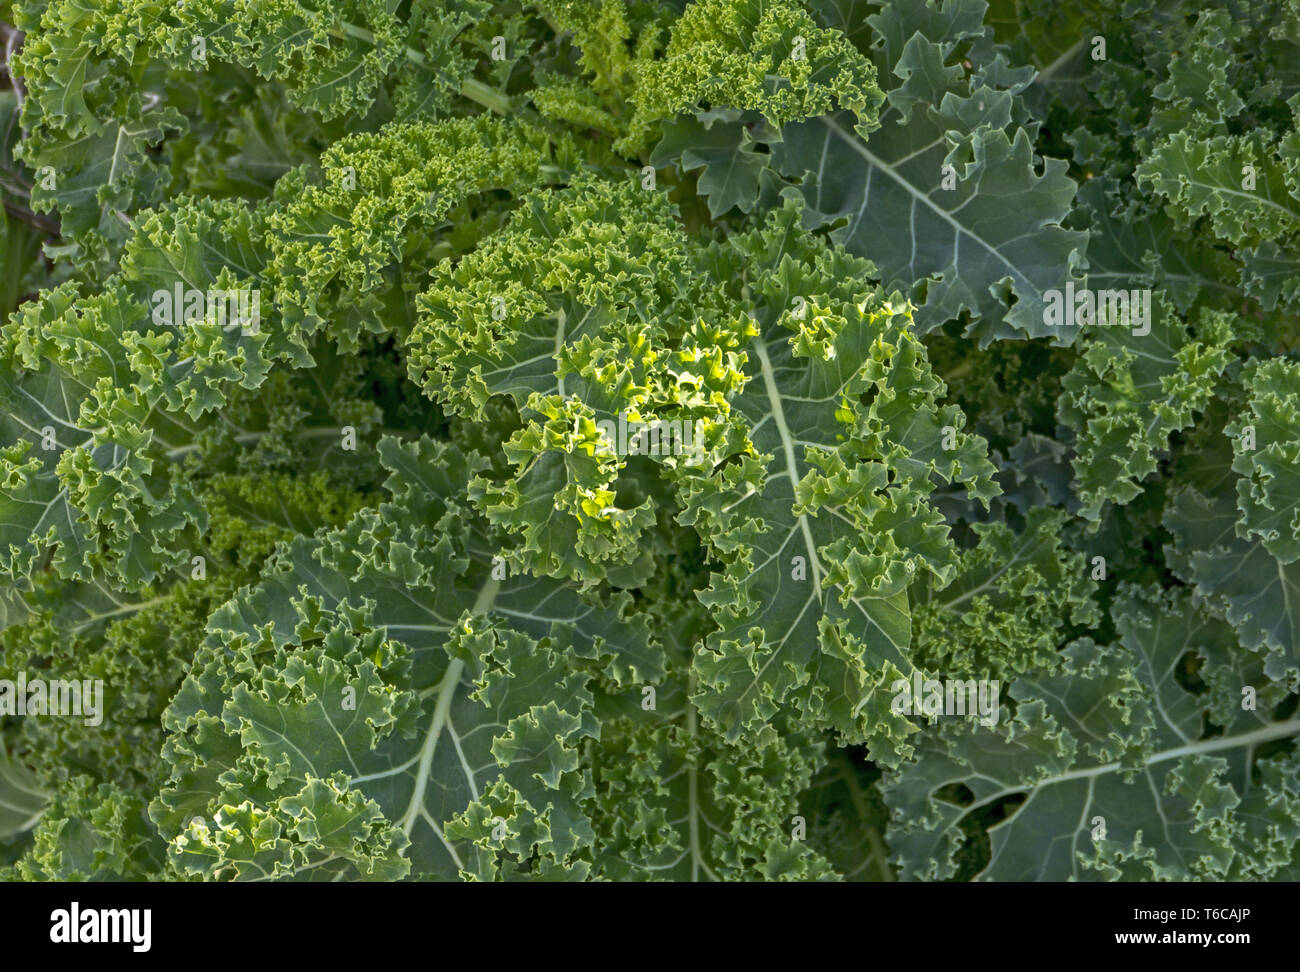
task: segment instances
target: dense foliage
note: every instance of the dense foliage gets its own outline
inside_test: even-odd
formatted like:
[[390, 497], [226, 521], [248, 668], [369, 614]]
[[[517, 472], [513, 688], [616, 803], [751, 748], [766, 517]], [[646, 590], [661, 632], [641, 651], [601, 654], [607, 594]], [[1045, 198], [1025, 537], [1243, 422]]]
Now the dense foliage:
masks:
[[[0, 678], [102, 680], [102, 721], [0, 709], [0, 872], [9, 879], [962, 880], [1300, 880], [1300, 0], [939, 0], [30, 0], [2, 5], [7, 74], [0, 100], [0, 312]], [[927, 681], [993, 686], [987, 719], [897, 701]], [[214, 313], [213, 292], [256, 297], [255, 326]], [[1074, 295], [1112, 290], [1111, 314], [1075, 315]]]

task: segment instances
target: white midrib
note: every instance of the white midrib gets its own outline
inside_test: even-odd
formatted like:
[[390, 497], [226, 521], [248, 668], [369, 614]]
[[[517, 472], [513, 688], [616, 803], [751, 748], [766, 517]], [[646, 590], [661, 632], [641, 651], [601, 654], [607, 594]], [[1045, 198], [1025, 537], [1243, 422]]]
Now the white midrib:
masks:
[[[402, 822], [403, 832], [409, 837], [420, 814], [428, 784], [437, 741], [447, 721], [449, 711], [465, 667], [461, 659], [452, 659], [438, 688], [438, 695], [429, 730], [421, 753], [413, 792]], [[500, 587], [500, 582], [491, 576], [481, 589], [471, 610], [471, 616], [481, 616], [489, 609]]]
[[[689, 839], [692, 866], [691, 871], [691, 882], [699, 881], [699, 871], [702, 860], [698, 816], [698, 784], [695, 766], [693, 761], [688, 768], [688, 798], [689, 810], [688, 817]], [[693, 739], [696, 732], [696, 716], [693, 703], [688, 705], [688, 732]]]
[[71, 631], [78, 632], [102, 620], [141, 611], [151, 606], [169, 600], [170, 595], [162, 595], [136, 603], [123, 605], [115, 609], [92, 615], [85, 619], [73, 625]]
[[[779, 391], [772, 366], [761, 337], [757, 337], [752, 343], [758, 357], [766, 391], [771, 405], [771, 414], [781, 440], [792, 491], [796, 488], [799, 478], [793, 440], [786, 423]], [[800, 514], [797, 521], [808, 552], [814, 587], [814, 595], [820, 603], [822, 597], [820, 567], [810, 527], [806, 515]]]
[[[320, 427], [300, 430], [293, 434], [300, 439], [342, 436], [342, 427]], [[271, 433], [267, 431], [253, 432], [243, 433], [233, 436], [233, 441], [242, 445], [258, 442]], [[188, 445], [170, 449], [165, 454], [168, 459], [175, 459], [190, 452], [199, 450], [200, 446], [197, 442]]]
[[[720, 879], [704, 860], [700, 835], [700, 811], [698, 797], [698, 787], [697, 770], [694, 755], [687, 767], [688, 795], [688, 815], [689, 845], [691, 860], [691, 882], [699, 882], [701, 870], [711, 880], [717, 883]], [[687, 726], [689, 735], [693, 744], [698, 728], [695, 704], [690, 700], [695, 691], [695, 679], [693, 675], [688, 680], [687, 705]]]
[[1197, 181], [1189, 177], [1188, 181], [1190, 185], [1205, 189], [1213, 193], [1220, 193], [1227, 195], [1244, 198], [1267, 207], [1276, 209], [1288, 217], [1295, 218], [1297, 214], [1289, 208], [1268, 198], [1260, 196], [1251, 191], [1235, 190], [1214, 184]]
[[1049, 78], [1081, 48], [1085, 45], [1086, 41], [1082, 38], [1074, 44], [1036, 74], [1033, 84], [1038, 84], [1043, 80]]
[[1033, 536], [1027, 536], [1024, 542], [1002, 566], [977, 586], [950, 601], [937, 601], [945, 610], [953, 610], [958, 605], [992, 586], [1000, 577], [1014, 566], [1018, 566], [1017, 561], [1024, 553], [1032, 548], [1037, 538]]
[[[1152, 756], [1142, 766], [1148, 766], [1186, 756], [1255, 745], [1300, 733], [1300, 718], [1275, 724], [1244, 734], [1228, 737], [1218, 737], [1166, 750]], [[1122, 767], [1118, 761], [1086, 769], [1072, 771], [1038, 781], [1003, 789], [986, 797], [966, 808], [966, 813], [1007, 795], [1037, 790], [1058, 783], [1091, 778], [1119, 771]]]

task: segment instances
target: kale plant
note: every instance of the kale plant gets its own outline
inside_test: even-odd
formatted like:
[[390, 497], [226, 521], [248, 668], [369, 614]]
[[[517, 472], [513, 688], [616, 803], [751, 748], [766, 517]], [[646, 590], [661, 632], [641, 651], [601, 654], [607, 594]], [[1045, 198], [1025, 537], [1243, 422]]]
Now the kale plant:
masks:
[[0, 574], [0, 876], [12, 880], [1300, 880], [1300, 0], [894, 0], [26, 0], [0, 4], [6, 71], [0, 96]]

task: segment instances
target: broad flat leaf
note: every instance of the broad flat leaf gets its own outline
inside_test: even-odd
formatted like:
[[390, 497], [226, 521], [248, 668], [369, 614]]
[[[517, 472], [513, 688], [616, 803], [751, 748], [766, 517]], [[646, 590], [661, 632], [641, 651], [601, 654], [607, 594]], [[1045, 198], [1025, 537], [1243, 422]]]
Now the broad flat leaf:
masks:
[[832, 239], [877, 264], [887, 285], [913, 294], [922, 334], [969, 312], [968, 334], [984, 345], [997, 338], [1035, 336], [1069, 344], [1074, 330], [1053, 331], [1043, 323], [1044, 291], [1064, 287], [1085, 247], [1088, 234], [1061, 227], [1076, 192], [1061, 160], [1036, 160], [1017, 94], [1029, 77], [1007, 90], [991, 88], [992, 77], [967, 73], [952, 53], [960, 41], [978, 34], [984, 3], [972, 2], [907, 10], [893, 6], [867, 19], [883, 37], [874, 54], [879, 76], [902, 81], [891, 91], [877, 132], [862, 128], [845, 115], [829, 115], [784, 127], [781, 141], [772, 147], [774, 167], [797, 184], [786, 191], [799, 193], [807, 203], [807, 222], [833, 226]]
[[906, 721], [886, 712], [880, 698], [895, 674], [910, 675], [907, 585], [924, 570], [946, 579], [954, 568], [953, 553], [940, 517], [926, 499], [939, 483], [958, 481], [984, 503], [995, 492], [982, 440], [959, 432], [964, 421], [956, 407], [937, 405], [939, 390], [901, 298], [850, 289], [867, 267], [794, 231], [799, 208], [789, 205], [746, 239], [734, 240], [725, 258], [752, 288], [755, 332], [746, 347], [749, 380], [734, 406], [753, 445], [739, 463], [685, 484], [686, 513], [678, 519], [697, 528], [727, 566], [702, 596], [720, 626], [696, 658], [697, 704], [732, 739], [744, 733], [764, 736], [773, 713], [792, 702], [803, 715], [853, 741], [872, 741], [874, 758], [889, 762], [905, 751]]
[[7, 839], [32, 828], [42, 814], [47, 798], [38, 787], [37, 781], [31, 773], [0, 749], [0, 840]]
[[1256, 746], [1300, 734], [1300, 720], [1271, 721], [1260, 711], [1249, 725], [1204, 739], [1195, 696], [1171, 678], [1168, 669], [1190, 651], [1208, 661], [1218, 653], [1205, 646], [1222, 643], [1224, 626], [1198, 613], [1186, 595], [1167, 600], [1149, 591], [1127, 591], [1115, 607], [1120, 644], [1107, 648], [1084, 639], [1066, 649], [1067, 669], [1061, 675], [1020, 679], [1010, 688], [1018, 712], [993, 732], [966, 721], [944, 723], [921, 740], [916, 763], [889, 777], [884, 793], [894, 815], [889, 837], [904, 879], [951, 877], [967, 818], [981, 808], [1007, 803], [1007, 818], [990, 829], [991, 857], [980, 877], [987, 880], [1112, 880], [1267, 879], [1295, 855], [1278, 834], [1295, 832], [1300, 822], [1295, 803], [1300, 766], [1292, 754], [1261, 761], [1268, 815], [1259, 820], [1243, 780]]
[[[210, 644], [166, 717], [176, 736], [167, 744], [175, 775], [153, 814], [172, 839], [172, 856], [181, 870], [210, 876], [327, 879], [342, 873], [363, 877], [497, 875], [499, 853], [523, 865], [537, 847], [558, 866], [591, 845], [589, 770], [578, 769], [580, 740], [597, 737], [592, 690], [662, 679], [662, 664], [643, 621], [623, 617], [627, 604], [584, 603], [559, 582], [526, 577], [494, 578], [493, 550], [453, 498], [476, 463], [429, 442], [404, 446], [387, 439], [381, 446], [394, 502], [361, 514], [345, 529], [284, 549], [262, 583], [231, 601], [212, 618]], [[351, 848], [326, 842], [322, 826], [303, 827], [322, 814], [339, 815], [341, 826], [361, 829]], [[506, 821], [510, 836], [493, 838], [498, 816]], [[250, 669], [240, 662], [269, 652], [270, 656]]]
[[673, 161], [685, 172], [698, 172], [698, 192], [707, 198], [710, 212], [715, 218], [736, 207], [744, 214], [753, 211], [759, 196], [761, 175], [771, 163], [771, 154], [755, 150], [760, 144], [750, 133], [749, 126], [740, 120], [741, 112], [714, 112], [697, 116], [685, 116], [664, 124], [664, 135], [651, 154], [650, 163], [657, 167]]

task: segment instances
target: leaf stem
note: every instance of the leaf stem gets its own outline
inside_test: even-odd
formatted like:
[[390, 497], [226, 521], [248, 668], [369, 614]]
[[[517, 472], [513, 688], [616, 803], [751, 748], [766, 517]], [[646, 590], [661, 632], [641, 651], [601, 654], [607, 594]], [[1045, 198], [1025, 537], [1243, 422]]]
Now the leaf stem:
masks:
[[[700, 878], [700, 870], [713, 881], [720, 880], [704, 860], [700, 841], [697, 766], [698, 749], [693, 745], [687, 768], [688, 792], [688, 821], [691, 863], [691, 882], [697, 882]], [[688, 733], [694, 745], [698, 728], [695, 704], [692, 699], [695, 691], [695, 678], [693, 672], [689, 677], [686, 704]]]
[[60, 232], [59, 225], [53, 221], [5, 198], [3, 208], [8, 215], [37, 229], [52, 236], [58, 236]]
[[845, 752], [837, 749], [835, 754], [840, 776], [848, 789], [850, 800], [861, 822], [871, 848], [873, 861], [877, 863], [883, 881], [895, 881], [896, 877], [888, 862], [888, 854], [878, 830], [869, 824], [869, 810], [856, 777], [856, 767]]
[[[1254, 731], [1235, 736], [1219, 736], [1155, 753], [1143, 763], [1143, 767], [1180, 758], [1187, 755], [1196, 755], [1246, 746], [1252, 747], [1261, 743], [1284, 738], [1300, 733], [1300, 718], [1288, 721], [1275, 723]], [[1119, 761], [1079, 770], [1074, 770], [1002, 789], [987, 796], [966, 808], [966, 813], [987, 805], [1005, 796], [1035, 790], [1058, 783], [1095, 777], [1127, 769]]]
[[[511, 100], [508, 95], [474, 78], [469, 78], [462, 81], [460, 91], [463, 96], [499, 114], [507, 114], [510, 110]], [[351, 37], [375, 46], [376, 40], [372, 32], [360, 26], [344, 21], [334, 28], [330, 28], [329, 33], [337, 38]], [[426, 69], [430, 67], [428, 60], [424, 54], [414, 48], [406, 47], [404, 53], [407, 60], [416, 65]]]

